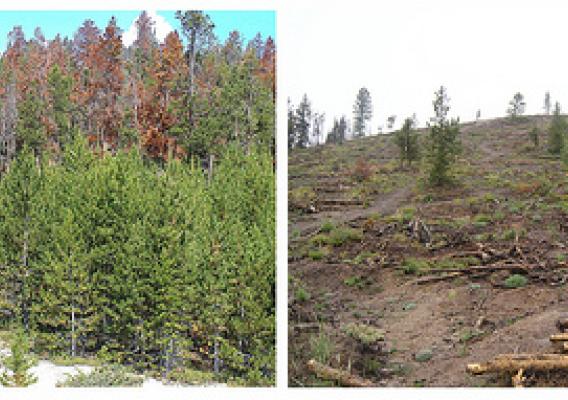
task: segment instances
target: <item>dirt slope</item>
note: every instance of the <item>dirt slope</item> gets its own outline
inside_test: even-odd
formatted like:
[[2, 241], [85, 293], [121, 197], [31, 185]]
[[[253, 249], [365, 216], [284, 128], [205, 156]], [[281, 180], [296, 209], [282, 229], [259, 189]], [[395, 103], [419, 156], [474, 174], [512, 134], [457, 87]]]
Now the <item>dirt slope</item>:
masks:
[[[466, 363], [487, 361], [500, 353], [553, 352], [548, 335], [556, 332], [555, 321], [568, 310], [566, 247], [568, 236], [568, 181], [561, 162], [548, 156], [545, 147], [548, 118], [535, 116], [513, 122], [501, 119], [463, 125], [461, 131], [463, 150], [455, 169], [456, 184], [450, 188], [433, 190], [425, 184], [425, 166], [421, 163], [410, 169], [400, 168], [391, 136], [386, 135], [351, 141], [343, 145], [291, 151], [289, 161], [290, 247], [289, 252], [290, 384], [294, 386], [331, 385], [309, 373], [304, 364], [311, 358], [371, 380], [378, 386], [510, 386], [510, 378], [493, 375], [472, 377], [465, 372]], [[384, 341], [376, 346], [365, 345], [348, 327], [367, 327], [384, 330]], [[527, 385], [568, 385], [565, 377], [529, 375]], [[431, 236], [427, 244], [408, 227], [417, 221], [426, 226]], [[443, 268], [458, 272], [439, 282], [419, 283], [422, 279], [438, 276]], [[541, 130], [540, 146], [535, 149], [527, 134], [535, 126]], [[502, 270], [470, 272], [470, 267], [505, 266]], [[495, 253], [491, 260], [476, 258], [481, 250]]]

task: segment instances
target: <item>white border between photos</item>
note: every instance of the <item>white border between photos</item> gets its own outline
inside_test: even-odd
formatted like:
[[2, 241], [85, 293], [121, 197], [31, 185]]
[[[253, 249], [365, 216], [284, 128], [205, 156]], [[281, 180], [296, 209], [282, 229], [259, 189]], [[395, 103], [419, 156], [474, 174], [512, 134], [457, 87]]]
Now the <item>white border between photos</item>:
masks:
[[[313, 389], [287, 388], [287, 366], [288, 362], [287, 341], [288, 337], [287, 314], [288, 281], [287, 254], [288, 237], [287, 188], [287, 106], [286, 82], [293, 78], [279, 68], [277, 74], [277, 247], [277, 383], [277, 388], [166, 388], [136, 389], [131, 388], [101, 389], [0, 389], [0, 399], [28, 400], [32, 399], [51, 400], [78, 399], [82, 400], [101, 399], [156, 399], [160, 400], [191, 399], [271, 400], [276, 399], [336, 400], [348, 398], [365, 400], [369, 399], [378, 400], [382, 399], [395, 400], [402, 399], [449, 400], [510, 399], [521, 400], [539, 398], [549, 400], [568, 399], [568, 389], [485, 389], [463, 388], [447, 389], [431, 388]], [[293, 29], [292, 25], [286, 24], [286, 16], [292, 10], [329, 6], [333, 2], [335, 7], [339, 2], [331, 0], [170, 0], [161, 2], [148, 0], [131, 1], [119, 0], [103, 2], [59, 0], [51, 1], [24, 0], [16, 2], [6, 2], [0, 6], [2, 10], [107, 10], [149, 9], [166, 10], [184, 9], [276, 10], [276, 23], [277, 63], [293, 51], [285, 46], [287, 29]], [[343, 7], [361, 7], [372, 8], [372, 1], [351, 0], [340, 3]]]

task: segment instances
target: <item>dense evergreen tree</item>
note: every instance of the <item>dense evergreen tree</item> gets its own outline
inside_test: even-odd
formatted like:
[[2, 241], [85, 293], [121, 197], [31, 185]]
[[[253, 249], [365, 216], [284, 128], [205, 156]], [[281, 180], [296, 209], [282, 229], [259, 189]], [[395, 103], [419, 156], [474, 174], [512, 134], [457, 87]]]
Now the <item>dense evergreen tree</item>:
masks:
[[556, 155], [560, 155], [563, 151], [565, 147], [566, 137], [568, 130], [568, 124], [565, 119], [561, 114], [560, 104], [556, 101], [552, 119], [552, 120], [548, 129], [548, 148], [549, 152]]
[[23, 329], [19, 328], [14, 332], [11, 340], [10, 349], [11, 354], [0, 357], [0, 364], [5, 369], [0, 376], [0, 382], [3, 386], [14, 387], [26, 387], [38, 381], [36, 377], [28, 371], [37, 361], [29, 354], [29, 347], [28, 338]]
[[461, 147], [459, 139], [459, 120], [455, 119], [449, 120], [447, 116], [449, 109], [449, 100], [445, 87], [441, 86], [439, 90], [435, 93], [435, 98], [433, 103], [435, 114], [429, 125], [430, 130], [428, 146], [429, 176], [429, 182], [434, 186], [440, 186], [451, 182], [451, 168], [456, 159]]
[[333, 126], [331, 130], [327, 136], [326, 143], [331, 143], [342, 144], [346, 140], [347, 130], [347, 122], [345, 116], [342, 116], [339, 120], [335, 119]]
[[394, 140], [399, 149], [399, 155], [402, 168], [405, 160], [410, 168], [412, 162], [417, 160], [419, 156], [418, 137], [414, 129], [414, 122], [412, 118], [406, 118], [401, 129], [395, 133]]
[[300, 103], [296, 109], [295, 113], [294, 140], [294, 147], [305, 148], [309, 145], [309, 140], [310, 130], [312, 122], [312, 111], [311, 104], [306, 94], [304, 94]]

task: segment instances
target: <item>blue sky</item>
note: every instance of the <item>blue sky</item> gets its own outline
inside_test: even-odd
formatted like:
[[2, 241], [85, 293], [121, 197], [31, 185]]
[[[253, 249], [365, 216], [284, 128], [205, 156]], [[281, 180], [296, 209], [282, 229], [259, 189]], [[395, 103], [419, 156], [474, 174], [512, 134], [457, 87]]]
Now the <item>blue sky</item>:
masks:
[[[36, 27], [40, 26], [47, 39], [52, 39], [58, 32], [63, 37], [67, 36], [71, 38], [85, 19], [92, 19], [100, 29], [104, 28], [113, 14], [117, 19], [118, 25], [126, 34], [141, 11], [0, 11], [0, 51], [5, 51], [7, 43], [7, 35], [15, 25], [22, 25], [27, 39], [31, 38]], [[275, 11], [222, 11], [216, 10], [214, 11], [206, 11], [216, 25], [215, 33], [221, 41], [225, 40], [229, 32], [237, 29], [248, 40], [260, 32], [263, 38], [270, 36], [275, 37]], [[180, 31], [179, 21], [175, 19], [175, 11], [157, 11], [157, 15], [161, 17], [159, 30], [165, 31], [170, 26]]]

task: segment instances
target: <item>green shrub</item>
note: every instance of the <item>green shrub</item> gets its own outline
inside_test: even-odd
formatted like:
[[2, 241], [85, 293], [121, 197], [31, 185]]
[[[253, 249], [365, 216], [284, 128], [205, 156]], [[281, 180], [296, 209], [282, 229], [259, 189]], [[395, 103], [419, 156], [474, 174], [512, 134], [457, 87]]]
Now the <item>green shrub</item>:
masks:
[[296, 290], [296, 294], [295, 297], [298, 302], [304, 302], [308, 301], [311, 297], [311, 296], [307, 290], [302, 287], [301, 287]]
[[337, 227], [326, 233], [321, 233], [312, 237], [310, 241], [313, 245], [317, 245], [321, 246], [325, 245], [329, 245], [337, 247], [349, 241], [360, 241], [363, 235], [361, 231], [356, 229], [343, 227]]
[[61, 355], [59, 356], [51, 357], [50, 360], [52, 363], [58, 366], [69, 366], [82, 365], [95, 367], [101, 365], [101, 361], [95, 358], [79, 357], [72, 357], [65, 355]]
[[385, 330], [364, 324], [350, 323], [342, 327], [342, 330], [349, 336], [355, 339], [359, 342], [365, 345], [370, 345], [374, 344], [379, 341], [383, 341], [385, 337]]
[[57, 387], [131, 387], [142, 386], [145, 377], [134, 374], [131, 370], [123, 366], [117, 365], [106, 365], [104, 366], [96, 367], [95, 369], [87, 373], [80, 371], [76, 374], [66, 374], [67, 378], [63, 381], [57, 383]]
[[349, 277], [344, 280], [344, 284], [350, 287], [355, 287], [359, 289], [363, 289], [364, 287], [368, 286], [373, 282], [367, 277], [358, 275], [354, 275], [354, 276]]
[[166, 379], [171, 382], [192, 385], [204, 385], [209, 384], [215, 382], [215, 376], [212, 372], [204, 371], [197, 370], [188, 368], [177, 368], [172, 370], [166, 375]]
[[336, 226], [334, 222], [329, 220], [327, 220], [322, 224], [320, 228], [320, 232], [327, 233], [333, 230], [335, 227]]
[[473, 218], [472, 223], [475, 227], [484, 227], [488, 225], [488, 224], [492, 222], [492, 220], [491, 216], [483, 214], [478, 214]]
[[504, 283], [505, 287], [510, 288], [517, 288], [524, 287], [528, 283], [528, 279], [525, 276], [517, 274], [512, 274], [514, 275], [511, 275], [506, 279]]
[[328, 248], [324, 247], [323, 248], [311, 249], [308, 252], [308, 257], [312, 259], [313, 260], [320, 260], [327, 256], [330, 252]]
[[404, 274], [415, 274], [424, 270], [428, 270], [430, 268], [430, 264], [427, 260], [423, 259], [412, 258], [408, 258], [403, 261], [402, 266]]

